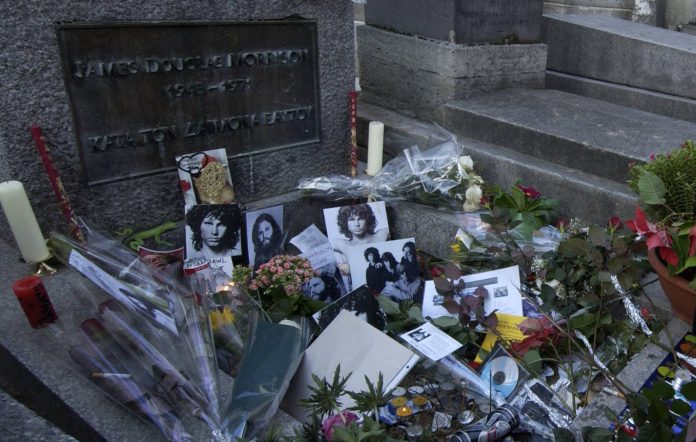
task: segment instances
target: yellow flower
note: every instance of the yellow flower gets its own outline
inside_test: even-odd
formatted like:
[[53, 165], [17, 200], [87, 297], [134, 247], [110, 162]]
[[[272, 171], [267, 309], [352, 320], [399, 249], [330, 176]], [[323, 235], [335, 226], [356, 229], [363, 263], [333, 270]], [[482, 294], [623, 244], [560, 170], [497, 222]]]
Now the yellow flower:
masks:
[[461, 251], [461, 246], [459, 243], [455, 243], [455, 244], [450, 245], [451, 250], [455, 253], [460, 253]]
[[224, 307], [222, 311], [217, 310], [212, 310], [209, 315], [212, 328], [215, 331], [228, 324], [231, 324], [234, 320], [234, 315], [228, 307]]

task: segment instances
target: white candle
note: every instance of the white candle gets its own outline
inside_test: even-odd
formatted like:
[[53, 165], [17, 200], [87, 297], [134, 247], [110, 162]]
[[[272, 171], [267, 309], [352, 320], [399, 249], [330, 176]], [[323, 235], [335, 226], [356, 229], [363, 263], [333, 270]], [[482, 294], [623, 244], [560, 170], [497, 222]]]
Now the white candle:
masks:
[[25, 261], [29, 263], [36, 263], [45, 260], [49, 255], [48, 249], [34, 213], [29, 202], [26, 192], [22, 183], [18, 181], [8, 181], [0, 183], [0, 203], [7, 219], [17, 244]]
[[372, 176], [381, 170], [383, 159], [383, 146], [384, 124], [373, 120], [369, 125], [368, 148], [367, 168], [366, 173], [371, 176]]

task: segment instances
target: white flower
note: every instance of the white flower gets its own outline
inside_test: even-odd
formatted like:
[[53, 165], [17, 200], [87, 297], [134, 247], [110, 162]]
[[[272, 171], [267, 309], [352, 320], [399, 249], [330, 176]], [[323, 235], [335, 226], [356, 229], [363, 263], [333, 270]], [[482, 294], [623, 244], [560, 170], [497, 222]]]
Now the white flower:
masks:
[[463, 208], [465, 212], [472, 212], [478, 210], [479, 208], [480, 201], [482, 197], [482, 191], [480, 186], [476, 185], [471, 185], [473, 186], [468, 187], [465, 194], [465, 202]]
[[468, 155], [464, 155], [466, 156], [460, 156], [459, 161], [460, 166], [466, 171], [470, 171], [473, 170], [473, 166], [474, 167], [472, 158]]

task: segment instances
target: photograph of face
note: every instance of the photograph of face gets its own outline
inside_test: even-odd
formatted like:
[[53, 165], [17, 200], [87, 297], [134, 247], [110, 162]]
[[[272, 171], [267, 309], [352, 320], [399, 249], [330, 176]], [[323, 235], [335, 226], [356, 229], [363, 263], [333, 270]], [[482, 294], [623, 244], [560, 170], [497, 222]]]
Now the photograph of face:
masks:
[[338, 250], [345, 253], [348, 247], [358, 244], [363, 244], [386, 241], [389, 236], [389, 227], [386, 212], [385, 202], [381, 201], [347, 206], [324, 209], [324, 215], [327, 233], [330, 243]]
[[370, 244], [366, 246], [353, 246], [349, 248], [348, 257], [352, 281], [355, 286], [365, 284], [374, 295], [381, 294], [388, 296], [398, 302], [406, 300], [420, 300], [422, 296], [422, 279], [419, 274], [415, 243], [413, 238], [403, 239]]
[[187, 241], [186, 254], [187, 258], [199, 257], [212, 258], [221, 258], [241, 255], [242, 225], [241, 210], [237, 204], [226, 204], [222, 205], [195, 205], [186, 207], [186, 235]]
[[246, 215], [248, 254], [249, 262], [255, 270], [262, 264], [267, 262], [276, 255], [283, 254], [285, 247], [286, 236], [283, 231], [283, 205], [277, 206], [249, 212]]
[[332, 273], [328, 272], [323, 272], [319, 275], [311, 279], [306, 283], [302, 287], [304, 295], [313, 299], [329, 303], [336, 301], [342, 297], [345, 293], [345, 288], [343, 287], [340, 275], [336, 270]]

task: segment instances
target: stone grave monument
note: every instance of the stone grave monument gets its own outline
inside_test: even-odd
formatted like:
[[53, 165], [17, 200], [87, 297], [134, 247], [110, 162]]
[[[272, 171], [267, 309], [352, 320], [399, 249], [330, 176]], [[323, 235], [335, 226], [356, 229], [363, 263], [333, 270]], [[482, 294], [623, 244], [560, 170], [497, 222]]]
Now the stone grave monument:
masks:
[[[17, 180], [23, 183], [45, 236], [52, 230], [67, 232], [67, 226], [30, 133], [30, 126], [39, 126], [76, 215], [86, 217], [105, 232], [124, 225], [138, 230], [170, 220], [182, 220], [184, 204], [174, 157], [188, 152], [225, 148], [238, 202], [247, 207], [265, 207], [297, 199], [293, 189], [300, 178], [350, 171], [349, 93], [355, 87], [352, 2], [278, 1], [141, 2], [53, 1], [8, 4], [0, 36], [4, 47], [4, 86], [0, 155], [3, 159], [0, 181]], [[4, 270], [0, 284], [2, 319], [0, 329], [0, 385], [24, 404], [79, 440], [161, 440], [158, 431], [115, 404], [60, 362], [57, 356], [42, 351], [42, 335], [28, 326], [10, 286], [31, 271], [22, 261], [3, 216], [0, 232], [0, 261]], [[57, 311], [79, 311], [80, 306], [70, 295], [72, 284], [81, 277], [69, 267], [44, 280]], [[319, 220], [321, 204], [303, 201], [293, 205], [297, 226], [284, 229], [293, 235], [306, 227], [315, 211]]]
[[[1, 34], [6, 58], [4, 79], [7, 93], [0, 99], [3, 107], [0, 152], [4, 161], [0, 181], [15, 180], [23, 182], [43, 230], [64, 229], [64, 222], [28, 129], [33, 125], [40, 126], [76, 215], [88, 216], [109, 231], [120, 225], [140, 229], [183, 217], [183, 206], [174, 157], [188, 152], [226, 148], [237, 199], [243, 204], [288, 193], [302, 177], [349, 171], [349, 121], [347, 113], [349, 94], [354, 85], [352, 5], [348, 0], [336, 2], [329, 8], [312, 2], [246, 1], [236, 2], [211, 1], [203, 6], [171, 1], [157, 3], [123, 2], [117, 5], [101, 1], [89, 3], [52, 1], [9, 7]], [[1, 229], [4, 240], [12, 240], [8, 229]]]

